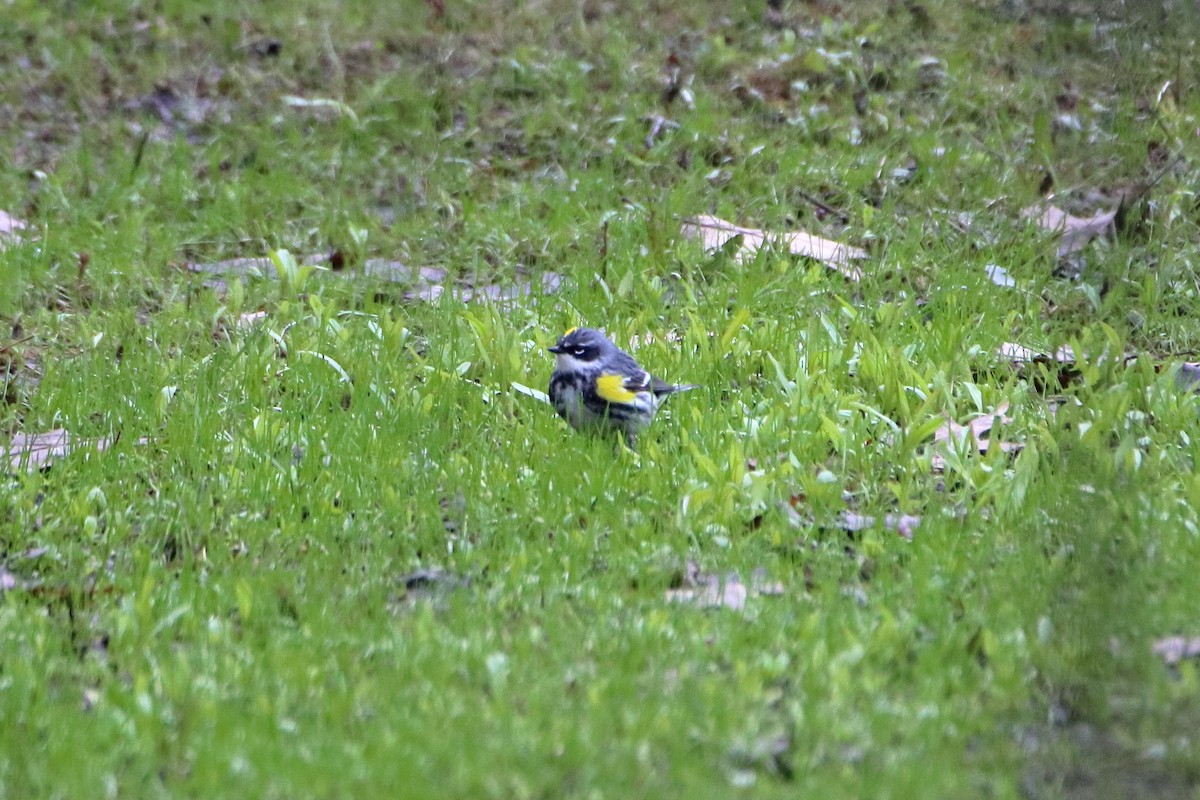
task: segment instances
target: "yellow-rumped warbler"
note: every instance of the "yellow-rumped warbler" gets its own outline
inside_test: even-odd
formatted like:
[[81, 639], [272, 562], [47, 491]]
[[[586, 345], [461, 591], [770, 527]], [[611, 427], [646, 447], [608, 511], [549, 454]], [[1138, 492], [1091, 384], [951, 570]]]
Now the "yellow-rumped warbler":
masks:
[[698, 388], [697, 384], [673, 385], [654, 377], [598, 330], [587, 328], [571, 328], [548, 350], [556, 355], [556, 366], [549, 385], [549, 396], [559, 415], [579, 430], [620, 430], [631, 448], [635, 445], [637, 434], [649, 425], [665, 397], [675, 392]]

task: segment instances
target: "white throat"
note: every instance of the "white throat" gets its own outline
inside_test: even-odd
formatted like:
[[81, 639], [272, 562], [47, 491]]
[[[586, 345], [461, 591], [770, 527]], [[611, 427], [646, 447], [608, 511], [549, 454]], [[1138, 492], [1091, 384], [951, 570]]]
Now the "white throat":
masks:
[[558, 353], [556, 356], [556, 370], [568, 372], [587, 371], [587, 363], [580, 360], [568, 353]]

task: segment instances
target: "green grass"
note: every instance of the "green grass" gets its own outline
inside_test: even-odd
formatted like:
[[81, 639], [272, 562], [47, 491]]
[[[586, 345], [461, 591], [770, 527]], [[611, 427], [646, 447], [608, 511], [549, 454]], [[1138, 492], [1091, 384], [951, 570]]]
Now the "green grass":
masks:
[[[37, 238], [0, 250], [1, 428], [5, 434], [62, 428], [115, 445], [58, 459], [47, 471], [8, 470], [0, 489], [0, 663], [0, 797], [152, 797], [1196, 797], [1200, 683], [1195, 661], [1168, 668], [1150, 653], [1158, 636], [1195, 635], [1200, 493], [1196, 397], [1179, 389], [1169, 366], [1198, 349], [1196, 10], [1065, 9], [1035, 2], [1024, 16], [998, 4], [785, 3], [779, 16], [717, 4], [447, 3], [444, 18], [422, 3], [39, 3], [16, 0], [0, 24], [0, 207], [32, 223]], [[673, 398], [633, 454], [576, 433], [516, 384], [544, 390], [553, 362], [543, 349], [574, 324], [602, 326], [621, 344], [653, 334], [635, 353], [655, 373], [704, 388]], [[344, 274], [236, 279], [222, 292], [181, 266], [284, 250], [439, 267], [458, 285], [514, 285], [556, 271], [564, 288], [506, 304], [405, 301], [403, 288]], [[798, 228], [871, 248], [861, 283], [773, 251], [742, 265], [679, 237], [679, 218], [703, 212], [775, 230]], [[1141, 186], [1117, 240], [1088, 245], [1078, 280], [1055, 277], [1055, 241], [1020, 220], [1049, 173], [1060, 205], [1084, 213], [1116, 205], [1116, 192]], [[944, 414], [962, 422], [1007, 402], [1021, 453], [950, 454], [944, 474], [930, 468], [930, 440]], [[764, 572], [785, 589], [734, 611], [667, 602], [691, 559], [707, 574]], [[1054, 396], [993, 353], [1003, 341], [1080, 353], [1079, 376]], [[845, 509], [922, 517], [912, 542], [880, 527], [848, 536], [837, 524]], [[334, 101], [346, 110], [291, 108], [286, 95]], [[429, 589], [406, 578], [436, 568], [452, 578]], [[679, 123], [646, 146], [653, 114]], [[987, 265], [1001, 264], [1018, 286], [993, 286]], [[674, 69], [691, 97], [663, 98]], [[806, 196], [838, 209], [846, 221], [822, 215]]]

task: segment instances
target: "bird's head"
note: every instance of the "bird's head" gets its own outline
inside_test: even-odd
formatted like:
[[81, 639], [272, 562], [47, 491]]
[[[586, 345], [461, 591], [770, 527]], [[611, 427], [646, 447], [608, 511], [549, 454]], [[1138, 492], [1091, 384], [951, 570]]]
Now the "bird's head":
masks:
[[596, 362], [610, 349], [615, 347], [604, 334], [594, 328], [571, 328], [563, 334], [556, 344], [547, 350], [556, 355], [556, 364], [559, 369], [571, 369], [578, 366], [584, 366]]

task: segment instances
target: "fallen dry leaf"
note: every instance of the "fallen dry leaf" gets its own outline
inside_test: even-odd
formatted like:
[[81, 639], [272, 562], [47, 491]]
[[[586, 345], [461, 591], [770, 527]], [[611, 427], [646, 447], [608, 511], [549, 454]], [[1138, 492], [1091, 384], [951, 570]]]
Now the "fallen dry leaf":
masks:
[[[997, 348], [996, 353], [999, 357], [1007, 359], [1021, 376], [1037, 379], [1037, 375], [1029, 375], [1031, 366], [1041, 365], [1053, 368], [1058, 387], [1062, 388], [1082, 377], [1082, 371], [1076, 367], [1076, 355], [1070, 345], [1064, 345], [1050, 354], [1034, 350], [1013, 342], [1004, 342]], [[1175, 374], [1176, 384], [1182, 390], [1195, 392], [1200, 390], [1200, 362], [1178, 362], [1178, 369]], [[1177, 364], [1169, 361], [1153, 361], [1155, 373], [1165, 373]], [[1122, 356], [1122, 363], [1127, 366], [1148, 357], [1129, 352]], [[1103, 363], [1109, 360], [1107, 354], [1103, 353], [1094, 359], [1095, 363]]]
[[[64, 429], [54, 429], [45, 432], [33, 434], [17, 433], [10, 442], [7, 452], [10, 470], [17, 470], [23, 467], [30, 471], [45, 468], [52, 460], [66, 455], [75, 450], [87, 448], [100, 453], [107, 449], [116, 441], [105, 437], [94, 439], [86, 439], [73, 436]], [[144, 444], [146, 439], [142, 438], [137, 441]]]
[[[1025, 446], [1021, 443], [990, 439], [990, 433], [997, 424], [1006, 425], [1013, 423], [1013, 418], [1008, 415], [1009, 404], [1005, 402], [996, 407], [992, 413], [980, 415], [963, 426], [948, 418], [945, 424], [934, 432], [934, 446], [961, 448], [971, 446], [979, 453], [987, 453], [993, 444], [1002, 452], [1011, 453], [1019, 452]], [[946, 462], [944, 456], [935, 451], [932, 458], [932, 469], [939, 472], [945, 470]]]
[[1090, 217], [1078, 217], [1071, 215], [1052, 205], [1032, 206], [1021, 213], [1024, 218], [1036, 220], [1041, 228], [1061, 235], [1057, 255], [1061, 259], [1081, 249], [1093, 239], [1113, 233], [1115, 229], [1114, 223], [1119, 209], [1097, 213]]
[[456, 588], [469, 585], [470, 579], [439, 568], [421, 569], [400, 576], [396, 579], [396, 583], [403, 588], [406, 593], [427, 593], [438, 587], [447, 588]]
[[40, 434], [17, 433], [10, 443], [8, 450], [10, 468], [15, 470], [24, 465], [31, 470], [41, 468], [53, 458], [64, 455], [69, 451], [70, 437], [65, 429], [54, 429]]
[[1016, 343], [1004, 342], [997, 349], [997, 354], [1017, 365], [1036, 363], [1047, 363], [1074, 364], [1076, 360], [1074, 352], [1068, 344], [1059, 348], [1052, 354], [1048, 354], [1028, 348]]
[[283, 95], [281, 99], [285, 105], [291, 108], [313, 111], [323, 113], [327, 116], [342, 116], [351, 120], [356, 125], [360, 122], [356, 113], [347, 103], [331, 98], [308, 98], [291, 95]]
[[680, 123], [660, 115], [655, 114], [642, 119], [650, 125], [650, 130], [643, 142], [647, 149], [651, 149], [665, 131], [674, 131], [680, 129]]
[[[480, 298], [497, 303], [506, 303], [532, 294], [534, 290], [531, 281], [520, 281], [508, 284], [490, 284], [478, 286], [446, 285], [448, 276], [445, 270], [432, 267], [413, 267], [398, 261], [382, 259], [368, 259], [357, 269], [330, 269], [317, 274], [347, 279], [360, 275], [385, 282], [410, 285], [403, 295], [408, 300], [434, 301], [447, 293], [464, 304]], [[244, 257], [209, 263], [189, 263], [184, 266], [190, 272], [207, 275], [266, 278], [277, 278], [277, 270], [269, 257]], [[545, 272], [541, 277], [541, 293], [555, 294], [562, 287], [562, 276], [553, 272]], [[296, 259], [299, 265], [325, 267], [330, 265], [331, 256], [310, 255]], [[219, 291], [225, 288], [224, 280], [209, 280], [204, 284]]]
[[911, 540], [914, 532], [921, 522], [922, 517], [913, 515], [889, 513], [880, 518], [851, 511], [841, 512], [838, 518], [839, 527], [848, 532], [857, 532], [875, 527], [880, 521], [885, 530], [892, 531], [906, 539]]
[[[68, 454], [72, 448], [72, 438], [65, 429], [54, 429], [43, 433], [31, 434], [17, 433], [9, 445], [10, 466], [15, 469], [23, 463], [30, 469], [41, 468], [54, 458]], [[98, 452], [107, 448], [110, 442], [106, 439], [102, 438], [96, 441], [96, 448]], [[75, 440], [75, 447], [81, 446], [82, 442]]]
[[25, 588], [26, 582], [2, 566], [0, 566], [0, 596], [5, 592], [17, 589]]
[[[202, 96], [190, 88], [180, 87], [179, 91], [168, 85], [159, 85], [152, 92], [127, 102], [123, 105], [127, 110], [144, 113], [154, 116], [167, 128], [173, 130], [186, 131], [204, 123], [213, 117], [218, 107], [217, 101], [212, 98]], [[168, 138], [165, 131], [156, 134], [154, 138], [164, 140]]]
[[729, 573], [723, 577], [718, 575], [702, 573], [695, 561], [688, 560], [682, 586], [666, 591], [667, 602], [692, 604], [702, 608], [722, 607], [734, 610], [743, 610], [749, 596], [777, 596], [783, 594], [784, 589], [781, 583], [768, 581], [764, 567], [754, 568], [749, 584], [744, 583], [737, 573]]
[[29, 227], [26, 222], [15, 217], [0, 209], [0, 245], [15, 241], [24, 235]]
[[1064, 345], [1050, 354], [1039, 351], [1011, 342], [1004, 342], [997, 348], [996, 355], [1008, 361], [1019, 376], [1032, 382], [1040, 392], [1050, 385], [1059, 390], [1080, 380], [1084, 373], [1077, 367], [1075, 353], [1069, 345]]
[[1156, 640], [1152, 646], [1152, 653], [1160, 657], [1169, 666], [1173, 666], [1185, 659], [1200, 657], [1200, 637], [1171, 636]]
[[[269, 257], [241, 257], [208, 263], [190, 262], [183, 265], [186, 270], [193, 273], [224, 276], [267, 278], [274, 278], [278, 276], [277, 268]], [[296, 256], [296, 263], [301, 266], [314, 267], [329, 267], [334, 259], [333, 255]], [[384, 267], [380, 270], [385, 274], [374, 276], [397, 282], [407, 282], [413, 279], [411, 270], [407, 266], [399, 265], [403, 270], [403, 276], [394, 278], [389, 274], [390, 268]], [[372, 274], [369, 270], [363, 269], [366, 274]], [[396, 262], [384, 262], [389, 265]]]
[[236, 321], [235, 326], [239, 328], [247, 328], [252, 327], [263, 320], [267, 319], [267, 311], [258, 310], [260, 311], [248, 312], [240, 314]]
[[1191, 391], [1200, 391], [1200, 362], [1184, 362], [1179, 365], [1179, 370], [1176, 375], [1176, 382], [1179, 387]]
[[530, 397], [534, 399], [547, 404], [551, 404], [551, 401], [547, 393], [527, 386], [513, 380], [510, 385], [513, 390], [519, 393]]
[[[935, 442], [952, 442], [958, 445], [966, 444], [969, 437], [974, 440], [980, 453], [987, 452], [992, 441], [988, 436], [999, 420], [1000, 424], [1011, 424], [1014, 419], [1007, 414], [1010, 405], [1006, 402], [996, 407], [992, 413], [978, 416], [965, 425], [960, 425], [947, 417], [947, 423], [936, 431], [934, 435]], [[1000, 449], [1010, 452], [1021, 448], [1020, 443], [998, 442]]]
[[800, 231], [780, 233], [739, 226], [715, 216], [702, 215], [683, 220], [681, 231], [685, 237], [699, 240], [706, 251], [713, 252], [721, 250], [735, 238], [742, 237], [734, 258], [742, 264], [765, 246], [784, 246], [790, 253], [816, 259], [854, 281], [861, 280], [861, 271], [853, 262], [867, 257], [865, 250]]
[[410, 266], [398, 261], [384, 259], [367, 259], [362, 266], [362, 272], [365, 276], [396, 283], [410, 283], [439, 284], [445, 281], [447, 274], [445, 270], [433, 267], [420, 267], [415, 269]]
[[989, 264], [985, 267], [985, 271], [992, 283], [1003, 288], [1010, 288], [1016, 286], [1016, 282], [1007, 272], [1004, 268], [996, 264]]
[[[435, 300], [447, 292], [456, 299], [467, 304], [479, 298], [502, 304], [533, 294], [533, 285], [529, 280], [508, 285], [492, 284], [475, 287], [446, 287], [442, 285], [434, 285], [404, 294], [407, 299]], [[548, 272], [542, 275], [541, 288], [542, 294], [554, 294], [562, 287], [562, 277], [556, 273]]]
[[427, 602], [437, 605], [442, 605], [453, 591], [469, 587], [471, 583], [470, 577], [449, 572], [439, 568], [422, 569], [400, 576], [396, 579], [397, 591], [390, 596], [388, 602], [393, 612], [412, 608], [417, 605]]

